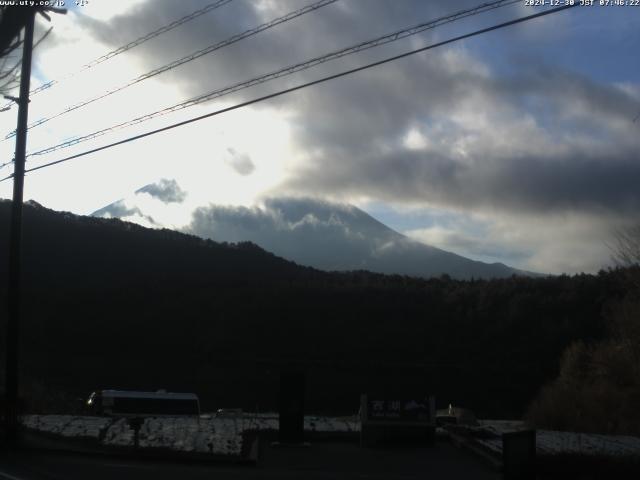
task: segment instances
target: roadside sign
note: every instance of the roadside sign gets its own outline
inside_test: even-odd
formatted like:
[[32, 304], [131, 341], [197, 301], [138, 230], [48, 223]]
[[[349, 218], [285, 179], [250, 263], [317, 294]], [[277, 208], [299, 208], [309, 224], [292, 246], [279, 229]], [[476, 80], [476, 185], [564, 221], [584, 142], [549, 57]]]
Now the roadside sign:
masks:
[[435, 406], [435, 397], [431, 396], [415, 399], [384, 398], [362, 394], [360, 410], [361, 428], [361, 446], [367, 446], [382, 442], [389, 443], [414, 442], [433, 443], [435, 436], [436, 415]]
[[383, 400], [382, 399], [367, 399], [367, 421], [417, 422], [431, 422], [433, 415], [430, 398], [419, 400]]

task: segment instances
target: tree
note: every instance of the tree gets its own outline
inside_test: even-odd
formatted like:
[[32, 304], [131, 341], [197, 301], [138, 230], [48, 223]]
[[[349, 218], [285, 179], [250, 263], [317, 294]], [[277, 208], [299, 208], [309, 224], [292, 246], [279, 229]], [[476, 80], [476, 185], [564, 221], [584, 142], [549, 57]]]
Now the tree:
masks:
[[606, 339], [590, 345], [580, 342], [571, 345], [564, 353], [558, 378], [543, 388], [529, 409], [528, 420], [540, 428], [545, 428], [617, 434], [640, 435], [640, 414], [637, 408], [640, 397], [640, 224], [616, 232], [615, 243], [611, 248], [614, 259], [620, 268], [619, 273], [624, 281], [625, 297], [609, 302], [604, 313], [608, 334]]
[[615, 244], [612, 246], [613, 258], [618, 265], [627, 269], [630, 286], [634, 289], [636, 294], [640, 293], [640, 223], [617, 231], [615, 235]]
[[623, 266], [636, 266], [640, 265], [640, 224], [639, 224], [620, 230], [616, 232], [616, 242], [613, 247], [614, 253], [614, 258], [616, 262]]

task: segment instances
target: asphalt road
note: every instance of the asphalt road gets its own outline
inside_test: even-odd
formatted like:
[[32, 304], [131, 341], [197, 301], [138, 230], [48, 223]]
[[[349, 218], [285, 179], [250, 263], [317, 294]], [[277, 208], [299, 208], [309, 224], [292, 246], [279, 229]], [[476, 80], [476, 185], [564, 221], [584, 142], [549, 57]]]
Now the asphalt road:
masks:
[[439, 480], [502, 479], [501, 475], [489, 468], [465, 451], [459, 450], [446, 442], [440, 442], [434, 447], [417, 447], [402, 449], [362, 449], [357, 444], [315, 443], [308, 447], [284, 448], [265, 447], [261, 460], [257, 466], [131, 459], [105, 456], [35, 451], [4, 452], [0, 454], [0, 480], [100, 480], [115, 479], [119, 480], [174, 479], [184, 480], [239, 479], [363, 479], [380, 480], [400, 479], [404, 480], [419, 479]]

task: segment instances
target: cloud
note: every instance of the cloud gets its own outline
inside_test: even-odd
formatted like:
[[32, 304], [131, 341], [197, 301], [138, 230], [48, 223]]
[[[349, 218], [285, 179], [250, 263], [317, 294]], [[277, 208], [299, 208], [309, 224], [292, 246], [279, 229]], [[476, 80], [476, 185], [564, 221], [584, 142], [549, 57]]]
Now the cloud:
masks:
[[267, 199], [262, 207], [207, 206], [195, 209], [191, 224], [184, 231], [201, 237], [230, 242], [252, 241], [269, 251], [302, 264], [330, 270], [358, 269], [367, 267], [364, 257], [371, 253], [371, 245], [384, 243], [397, 234], [377, 222], [362, 211], [346, 205], [334, 205], [314, 199]]
[[232, 148], [228, 148], [227, 151], [229, 153], [229, 157], [225, 161], [229, 166], [241, 176], [246, 176], [251, 174], [255, 170], [255, 166], [251, 159], [249, 155], [245, 153], [243, 154], [236, 152], [236, 150]]
[[629, 225], [631, 220], [623, 215], [604, 216], [588, 213], [576, 213], [566, 214], [550, 212], [546, 214], [519, 215], [515, 216], [503, 215], [499, 217], [483, 214], [457, 214], [441, 215], [437, 223], [428, 227], [408, 229], [403, 232], [409, 237], [445, 249], [449, 249], [469, 258], [486, 261], [497, 258], [506, 263], [525, 270], [558, 274], [565, 273], [596, 272], [612, 265], [612, 251], [610, 246], [614, 244], [614, 232]]
[[[638, 99], [616, 86], [601, 86], [579, 75], [555, 72], [532, 73], [522, 72], [512, 79], [474, 72], [473, 61], [461, 52], [443, 63], [434, 59], [394, 71], [393, 76], [403, 84], [394, 99], [390, 72], [376, 72], [339, 92], [320, 89], [308, 98], [307, 111], [318, 112], [313, 115], [299, 114], [297, 140], [314, 154], [309, 161], [299, 164], [285, 185], [294, 192], [329, 193], [336, 195], [364, 195], [380, 199], [470, 209], [489, 206], [503, 211], [588, 210], [635, 210], [640, 203], [640, 191], [635, 186], [640, 180], [640, 167], [636, 159], [640, 142], [632, 120], [634, 111], [640, 108]], [[406, 95], [400, 92], [418, 91], [417, 79], [431, 79], [422, 96]], [[418, 134], [421, 142], [407, 144], [407, 138]], [[557, 86], [548, 94], [548, 81]]]
[[[632, 121], [640, 110], [637, 69], [616, 67], [615, 79], [597, 65], [606, 60], [581, 56], [580, 45], [593, 41], [594, 31], [615, 57], [629, 43], [632, 25], [626, 20], [623, 35], [605, 35], [604, 23], [577, 9], [570, 15], [561, 14], [441, 49], [437, 49], [254, 106], [290, 124], [292, 154], [283, 160], [282, 180], [265, 195], [307, 195], [349, 201], [376, 201], [478, 217], [487, 228], [485, 240], [465, 224], [443, 230], [415, 227], [416, 235], [443, 240], [442, 248], [461, 248], [480, 257], [500, 255], [522, 261], [521, 267], [544, 271], [595, 270], [609, 259], [602, 242], [616, 224], [636, 218], [640, 201], [639, 124]], [[356, 2], [339, 2], [162, 75], [162, 82], [180, 87], [187, 98], [452, 11], [451, 2], [369, 0], [365, 9]], [[305, 5], [308, 1], [233, 2], [196, 20], [163, 41], [151, 41], [131, 53], [148, 70]], [[515, 16], [509, 8], [344, 59], [265, 85], [236, 93], [227, 101], [238, 102], [404, 51]], [[139, 5], [136, 10], [109, 23], [94, 22], [92, 35], [115, 46], [201, 7], [203, 2], [160, 0]], [[222, 146], [232, 155], [226, 163], [239, 174], [254, 179], [254, 159], [262, 175], [268, 170], [255, 154], [240, 154], [255, 133], [247, 130], [240, 141]], [[222, 210], [207, 216], [200, 210], [199, 222], [225, 222]], [[478, 3], [456, 2], [456, 10]], [[616, 15], [611, 8], [597, 15]], [[557, 49], [558, 40], [567, 48]]]
[[138, 207], [128, 207], [124, 200], [119, 200], [111, 204], [92, 213], [93, 216], [101, 217], [106, 218], [122, 218], [138, 214], [142, 216], [142, 213]]
[[513, 157], [505, 161], [487, 157], [470, 159], [471, 164], [442, 154], [436, 151], [411, 151], [407, 150], [354, 158], [349, 162], [333, 163], [330, 168], [308, 165], [288, 182], [288, 187], [297, 192], [306, 192], [318, 195], [327, 192], [367, 196], [392, 202], [422, 203], [426, 205], [477, 211], [484, 208], [502, 212], [542, 212], [550, 210], [608, 212], [623, 211], [632, 214], [640, 207], [640, 193], [637, 188], [640, 180], [640, 167], [633, 152], [622, 152], [619, 157], [598, 157], [587, 151], [577, 151], [553, 158], [530, 156]]
[[126, 200], [120, 200], [94, 212], [90, 215], [97, 217], [106, 218], [117, 218], [125, 221], [129, 221], [150, 227], [158, 227], [159, 225], [152, 216], [143, 213], [142, 209], [136, 206], [132, 207], [127, 205]]
[[146, 193], [153, 197], [158, 199], [165, 203], [182, 203], [188, 194], [180, 188], [175, 179], [161, 179], [159, 182], [151, 184], [137, 190], [135, 193]]
[[[512, 212], [549, 210], [633, 210], [638, 206], [640, 195], [634, 185], [640, 178], [640, 169], [635, 161], [640, 144], [633, 118], [640, 109], [640, 100], [633, 87], [602, 83], [553, 63], [513, 56], [505, 59], [510, 68], [498, 72], [485, 52], [460, 45], [431, 51], [288, 96], [264, 107], [286, 110], [298, 156], [289, 163], [286, 180], [272, 194], [314, 195], [335, 198], [369, 198], [467, 209], [490, 208]], [[166, 77], [180, 84], [187, 95], [198, 94], [341, 47], [452, 11], [450, 2], [397, 2], [371, 1], [365, 9], [341, 1], [181, 67], [179, 77]], [[150, 42], [138, 54], [142, 61], [154, 66], [307, 4], [300, 1], [279, 2], [233, 2], [189, 24], [175, 44]], [[116, 43], [128, 26], [139, 30], [183, 15], [201, 4], [194, 2], [148, 2], [115, 23], [95, 25], [96, 36]], [[407, 42], [421, 45], [454, 31], [456, 27], [429, 32], [399, 44], [371, 50], [324, 66], [322, 72], [332, 72], [408, 49]], [[241, 176], [252, 173], [253, 161], [230, 147], [231, 158], [227, 161]], [[541, 35], [559, 21], [504, 31], [503, 38], [519, 39], [520, 31]], [[509, 9], [474, 19], [473, 27], [515, 14]], [[315, 69], [291, 79], [278, 81], [279, 88], [319, 75]], [[244, 91], [234, 95], [242, 99], [252, 98], [259, 93]], [[472, 1], [455, 3], [457, 10], [472, 5]], [[257, 90], [273, 91], [271, 85]]]
[[[390, 3], [386, 0], [369, 0], [366, 8], [344, 2], [339, 2], [302, 16], [193, 61], [163, 76], [166, 81], [179, 83], [188, 95], [194, 95], [261, 74], [383, 34], [417, 23], [417, 18], [427, 20], [451, 11], [450, 2], [443, 0], [424, 2], [417, 0]], [[166, 36], [166, 41], [152, 41], [138, 47], [132, 53], [150, 69], [163, 65], [202, 48], [233, 36], [313, 3], [307, 0], [281, 0], [277, 2], [235, 1], [200, 17]], [[94, 22], [90, 26], [93, 36], [101, 42], [117, 46], [121, 45], [137, 35], [142, 35], [202, 7], [205, 2], [194, 0], [176, 2], [168, 0], [155, 0], [141, 5], [134, 10], [118, 16], [110, 22]], [[254, 97], [257, 92], [272, 91], [274, 86], [260, 87], [232, 95], [234, 99]], [[307, 73], [276, 82], [280, 86], [307, 77]], [[372, 58], [386, 50], [382, 48], [373, 53], [369, 52], [360, 55], [360, 59]], [[472, 0], [456, 1], [456, 8], [463, 8], [475, 4]], [[341, 66], [346, 63], [338, 61], [331, 64]], [[317, 76], [317, 68], [308, 77]], [[400, 48], [407, 49], [406, 40]], [[394, 45], [385, 52], [397, 49]], [[423, 38], [433, 37], [429, 32]]]
[[500, 264], [489, 265], [469, 260], [449, 252], [413, 241], [385, 226], [358, 208], [343, 204], [337, 204], [309, 198], [281, 198], [266, 200], [263, 206], [255, 208], [211, 206], [198, 208], [194, 211], [192, 223], [182, 231], [218, 241], [238, 242], [249, 240], [278, 255], [301, 264], [327, 270], [355, 270], [364, 269], [377, 272], [429, 277], [446, 273], [459, 278], [503, 276], [510, 276], [514, 271]]

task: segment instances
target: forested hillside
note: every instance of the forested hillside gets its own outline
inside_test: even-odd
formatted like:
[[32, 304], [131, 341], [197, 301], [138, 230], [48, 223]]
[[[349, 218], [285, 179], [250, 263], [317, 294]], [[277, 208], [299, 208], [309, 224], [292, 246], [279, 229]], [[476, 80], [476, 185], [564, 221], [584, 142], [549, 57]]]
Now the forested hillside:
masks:
[[[286, 367], [304, 368], [308, 374], [307, 409], [318, 412], [356, 412], [359, 392], [370, 390], [436, 393], [440, 405], [451, 403], [475, 409], [479, 415], [502, 416], [520, 415], [542, 386], [556, 376], [562, 351], [577, 338], [591, 343], [605, 335], [603, 314], [610, 303], [624, 294], [623, 275], [616, 271], [590, 275], [459, 281], [443, 278], [427, 280], [362, 272], [326, 273], [289, 263], [251, 244], [221, 244], [166, 230], [153, 230], [123, 222], [55, 212], [34, 204], [24, 206], [24, 319], [22, 327], [21, 361], [27, 406], [42, 410], [60, 391], [78, 397], [98, 388], [168, 389], [174, 391], [194, 391], [201, 396], [203, 408], [234, 407], [275, 409], [279, 371]], [[10, 202], [0, 202], [0, 222], [7, 226]], [[7, 252], [7, 227], [0, 228], [0, 251]], [[6, 261], [0, 262], [3, 297], [6, 293]]]

